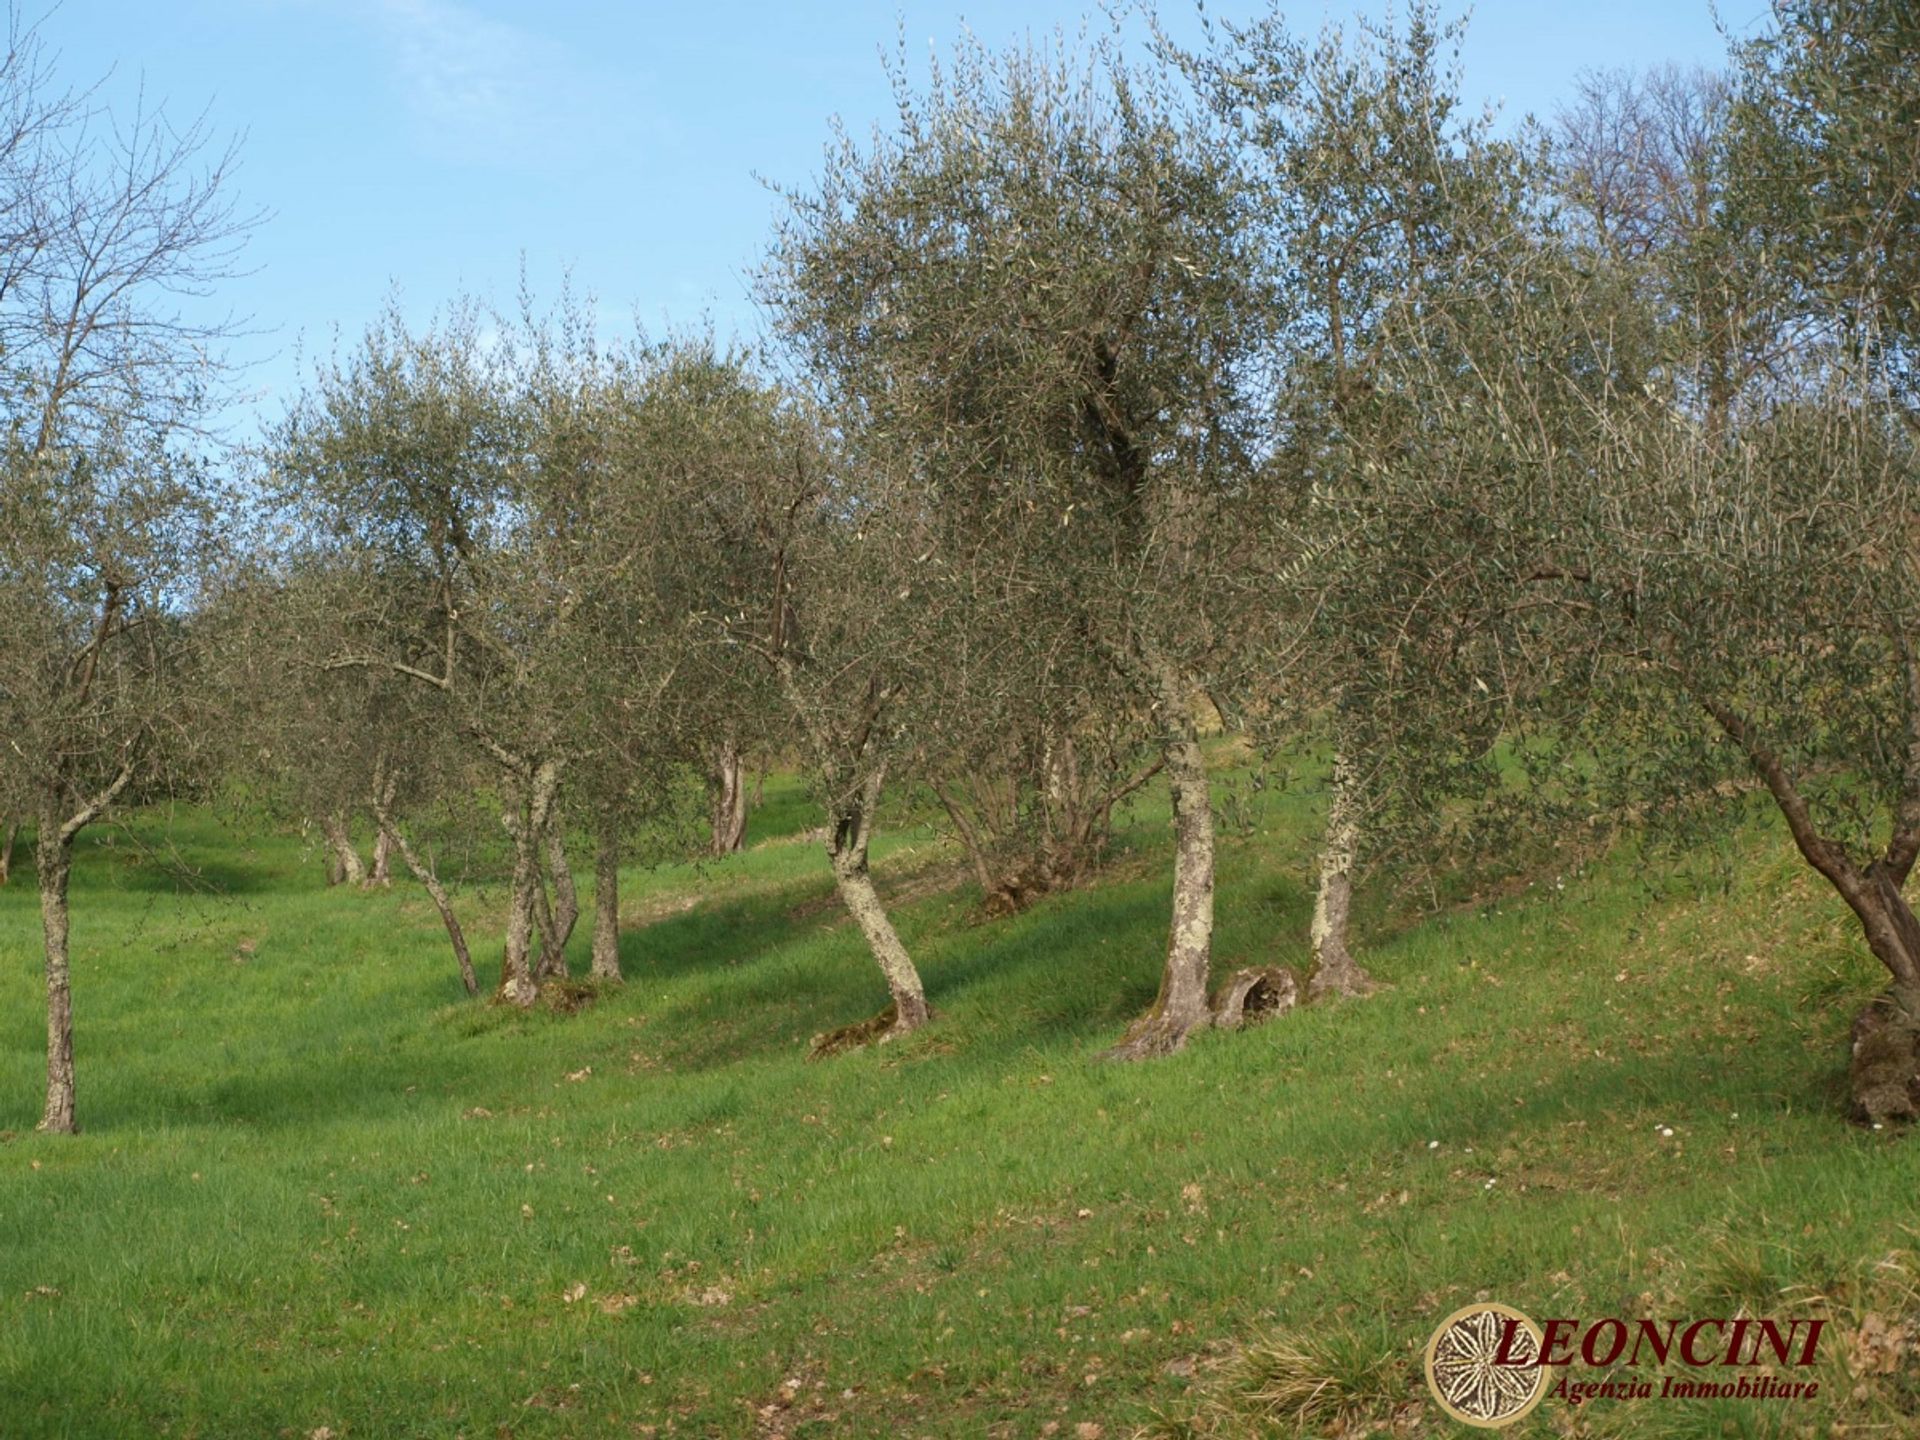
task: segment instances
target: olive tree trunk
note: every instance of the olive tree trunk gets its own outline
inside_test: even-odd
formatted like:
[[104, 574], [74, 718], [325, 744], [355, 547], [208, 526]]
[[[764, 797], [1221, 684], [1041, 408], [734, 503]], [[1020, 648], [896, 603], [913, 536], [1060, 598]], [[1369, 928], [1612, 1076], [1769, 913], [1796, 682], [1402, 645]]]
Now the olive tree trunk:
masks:
[[885, 766], [874, 767], [855, 793], [837, 802], [831, 815], [827, 848], [838, 894], [864, 937], [889, 986], [895, 1015], [887, 1036], [906, 1034], [928, 1022], [929, 1012], [920, 975], [889, 919], [869, 872], [869, 849], [873, 819], [884, 783]]
[[71, 816], [62, 817], [58, 796], [50, 794], [42, 804], [36, 838], [35, 858], [42, 919], [47, 999], [47, 1052], [45, 1108], [38, 1128], [47, 1133], [72, 1134], [76, 1127], [75, 1076], [71, 995], [69, 886], [74, 838], [103, 813], [131, 780], [132, 770], [128, 764], [103, 791]]
[[1360, 835], [1361, 795], [1351, 762], [1344, 753], [1336, 753], [1333, 765], [1328, 816], [1321, 857], [1319, 882], [1310, 932], [1314, 971], [1307, 990], [1312, 999], [1331, 994], [1354, 996], [1370, 993], [1377, 985], [1351, 954], [1349, 935], [1353, 876]]
[[544, 902], [542, 867], [543, 840], [552, 817], [559, 780], [559, 765], [551, 761], [541, 761], [527, 767], [524, 780], [512, 786], [513, 793], [503, 819], [514, 845], [514, 861], [498, 1000], [524, 1008], [532, 1005], [538, 997], [532, 953], [539, 906]]
[[70, 970], [68, 888], [71, 864], [71, 838], [63, 835], [60, 820], [49, 808], [42, 815], [35, 855], [43, 930], [47, 1008], [47, 1047], [45, 1109], [38, 1128], [49, 1133], [71, 1134], [75, 1128], [75, 1078]]
[[388, 825], [381, 821], [382, 814], [390, 814], [398, 789], [398, 776], [383, 756], [376, 775], [373, 798], [373, 805], [376, 821], [376, 831], [371, 868], [363, 884], [368, 888], [385, 888], [391, 885], [391, 858], [394, 836]]
[[610, 827], [599, 838], [596, 854], [594, 890], [594, 914], [592, 936], [590, 973], [596, 979], [610, 981], [623, 980], [619, 952], [619, 866], [620, 854], [617, 832]]
[[393, 847], [393, 839], [386, 830], [382, 829], [377, 832], [372, 855], [372, 861], [363, 884], [368, 888], [385, 888], [391, 885], [391, 854]]
[[710, 782], [712, 797], [710, 850], [716, 857], [732, 854], [743, 850], [748, 814], [748, 796], [745, 781], [744, 759], [737, 744], [730, 737], [720, 746]]
[[1191, 1034], [1211, 1025], [1208, 995], [1214, 915], [1214, 832], [1209, 782], [1191, 706], [1191, 689], [1170, 666], [1155, 666], [1159, 713], [1166, 730], [1161, 748], [1170, 787], [1175, 829], [1174, 881], [1169, 939], [1159, 992], [1153, 1004], [1108, 1056], [1117, 1059], [1138, 1059], [1171, 1054], [1182, 1048]]
[[10, 821], [5, 826], [4, 835], [0, 837], [0, 886], [6, 885], [10, 879], [11, 864], [19, 827], [18, 821]]
[[453, 909], [449, 895], [433, 867], [419, 856], [403, 832], [398, 827], [384, 803], [376, 801], [376, 816], [382, 838], [387, 840], [391, 848], [398, 851], [409, 870], [427, 891], [441, 918], [455, 956], [466, 992], [470, 995], [478, 995], [480, 987], [463, 929]]
[[562, 821], [557, 812], [550, 816], [543, 843], [547, 885], [551, 887], [552, 900], [549, 904], [545, 885], [539, 890], [538, 913], [543, 944], [537, 975], [538, 979], [564, 978], [569, 974], [564, 950], [577, 924], [579, 913], [578, 895], [565, 851]]
[[328, 882], [330, 886], [345, 884], [355, 887], [363, 886], [366, 879], [366, 869], [353, 843], [344, 815], [333, 813], [323, 816], [319, 824], [329, 852]]

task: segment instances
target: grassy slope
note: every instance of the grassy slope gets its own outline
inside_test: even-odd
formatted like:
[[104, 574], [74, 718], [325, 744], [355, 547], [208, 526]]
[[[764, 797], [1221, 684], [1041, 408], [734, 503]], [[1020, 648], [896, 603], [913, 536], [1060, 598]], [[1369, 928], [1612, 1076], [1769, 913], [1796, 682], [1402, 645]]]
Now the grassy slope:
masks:
[[[188, 898], [122, 848], [89, 847], [75, 886], [82, 1137], [35, 1137], [41, 1042], [32, 884], [0, 892], [0, 1128], [0, 1317], [0, 1435], [300, 1436], [1027, 1435], [1096, 1421], [1115, 1437], [1156, 1407], [1188, 1405], [1187, 1361], [1223, 1339], [1274, 1326], [1412, 1357], [1440, 1316], [1483, 1293], [1539, 1315], [1792, 1309], [1775, 1291], [1814, 1286], [1854, 1316], [1873, 1303], [1874, 1261], [1913, 1246], [1920, 1150], [1836, 1121], [1843, 1027], [1873, 972], [1770, 827], [1755, 828], [1749, 871], [1727, 896], [1650, 899], [1621, 855], [1591, 877], [1397, 931], [1375, 925], [1366, 958], [1395, 988], [1364, 1003], [1313, 1009], [1156, 1065], [1116, 1068], [1092, 1057], [1152, 995], [1164, 922], [1166, 825], [1143, 811], [1108, 882], [991, 926], [970, 924], [968, 892], [908, 881], [898, 917], [942, 1020], [912, 1043], [811, 1065], [801, 1058], [809, 1034], [872, 1012], [884, 995], [810, 845], [774, 842], [721, 866], [631, 875], [626, 988], [578, 1016], [511, 1016], [463, 1001], [434, 916], [419, 893], [330, 894], [291, 840], [240, 840], [194, 819], [174, 831], [232, 897]], [[1224, 850], [1219, 954], [1224, 964], [1301, 959], [1316, 797], [1302, 788], [1269, 801], [1266, 836]], [[1655, 1406], [1581, 1413], [1603, 1433], [1767, 1433], [1782, 1414], [1818, 1434], [1853, 1406], [1840, 1386], [1833, 1408]], [[953, 863], [911, 833], [880, 852], [883, 877]], [[1872, 1406], [1920, 1405], [1920, 1385], [1895, 1375]], [[1516, 1434], [1571, 1429], [1574, 1415], [1550, 1404]], [[784, 798], [765, 815], [804, 823]]]

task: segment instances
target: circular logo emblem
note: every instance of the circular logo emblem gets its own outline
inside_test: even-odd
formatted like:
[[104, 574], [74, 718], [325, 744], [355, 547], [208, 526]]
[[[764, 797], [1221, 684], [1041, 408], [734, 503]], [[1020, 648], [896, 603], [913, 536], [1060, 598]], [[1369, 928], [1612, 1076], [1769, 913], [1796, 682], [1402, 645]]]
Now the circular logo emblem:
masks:
[[1547, 1388], [1547, 1372], [1539, 1363], [1542, 1332], [1526, 1315], [1500, 1303], [1481, 1303], [1462, 1308], [1445, 1319], [1432, 1335], [1426, 1350], [1425, 1371], [1430, 1390], [1446, 1414], [1464, 1424], [1479, 1428], [1502, 1428], [1519, 1420], [1539, 1403]]

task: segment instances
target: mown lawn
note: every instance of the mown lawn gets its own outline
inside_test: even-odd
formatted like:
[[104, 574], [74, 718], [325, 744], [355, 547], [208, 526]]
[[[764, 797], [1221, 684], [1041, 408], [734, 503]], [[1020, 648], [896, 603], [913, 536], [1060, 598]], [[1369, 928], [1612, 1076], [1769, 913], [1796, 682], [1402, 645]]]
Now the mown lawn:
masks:
[[[1207, 1036], [1169, 1062], [1119, 1067], [1096, 1057], [1153, 994], [1165, 921], [1167, 829], [1157, 803], [1138, 811], [1102, 884], [980, 925], [954, 857], [922, 829], [891, 833], [876, 858], [940, 1019], [908, 1043], [809, 1064], [808, 1036], [873, 1012], [885, 992], [836, 906], [817, 846], [766, 832], [811, 822], [777, 786], [750, 853], [727, 863], [629, 874], [624, 987], [577, 1014], [511, 1015], [463, 998], [432, 908], [412, 885], [369, 896], [325, 890], [320, 862], [291, 837], [237, 834], [202, 815], [144, 816], [224, 893], [190, 890], [110, 830], [85, 846], [74, 894], [81, 1136], [37, 1137], [42, 1035], [31, 877], [0, 896], [0, 1435], [205, 1437], [1124, 1436], [1162, 1411], [1157, 1433], [1179, 1434], [1228, 1344], [1275, 1332], [1361, 1359], [1381, 1433], [1449, 1433], [1418, 1380], [1419, 1349], [1443, 1314], [1483, 1296], [1541, 1315], [1819, 1313], [1835, 1321], [1818, 1402], [1544, 1406], [1509, 1435], [1920, 1435], [1920, 1357], [1893, 1342], [1861, 1359], [1857, 1336], [1914, 1319], [1920, 1149], [1839, 1119], [1845, 1025], [1876, 979], [1842, 914], [1759, 818], [1730, 891], [1652, 893], [1633, 852], [1414, 924], [1375, 902], [1364, 958], [1393, 988], [1365, 1001], [1306, 1009], [1248, 1034]], [[1307, 784], [1268, 798], [1258, 831], [1224, 844], [1219, 965], [1302, 961], [1319, 795]], [[484, 968], [497, 897], [464, 896]]]

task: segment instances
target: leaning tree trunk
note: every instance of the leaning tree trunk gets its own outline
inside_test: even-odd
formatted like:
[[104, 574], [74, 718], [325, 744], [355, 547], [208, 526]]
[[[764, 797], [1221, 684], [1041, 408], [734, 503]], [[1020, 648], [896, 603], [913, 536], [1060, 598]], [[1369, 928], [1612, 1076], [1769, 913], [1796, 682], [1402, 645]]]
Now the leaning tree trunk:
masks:
[[5, 825], [4, 836], [0, 836], [0, 886], [6, 885], [10, 879], [11, 864], [19, 827], [18, 821], [10, 821]]
[[1376, 988], [1376, 983], [1353, 957], [1348, 943], [1353, 876], [1359, 839], [1361, 795], [1349, 758], [1343, 753], [1335, 753], [1328, 816], [1321, 858], [1320, 877], [1310, 932], [1314, 969], [1308, 988], [1309, 997], [1318, 998], [1330, 994], [1350, 996], [1366, 995]]
[[320, 824], [330, 857], [328, 880], [329, 886], [343, 884], [358, 887], [366, 882], [366, 870], [352, 841], [344, 816], [333, 812], [323, 817]]
[[1209, 783], [1191, 707], [1190, 689], [1168, 665], [1154, 668], [1159, 707], [1166, 730], [1162, 753], [1170, 783], [1176, 843], [1171, 924], [1160, 989], [1152, 1006], [1108, 1054], [1114, 1059], [1141, 1059], [1180, 1051], [1191, 1034], [1211, 1024], [1208, 994], [1214, 914], [1214, 837]]
[[619, 952], [619, 848], [617, 832], [610, 826], [600, 837], [596, 853], [593, 920], [590, 973], [595, 979], [618, 982], [622, 979]]
[[873, 768], [856, 794], [839, 802], [831, 816], [827, 846], [838, 895], [856, 922], [888, 984], [895, 1018], [883, 1039], [908, 1033], [927, 1023], [929, 1012], [920, 976], [885, 911], [870, 874], [869, 849], [873, 819], [884, 782], [885, 766]]
[[43, 928], [47, 1001], [47, 1050], [45, 1110], [39, 1128], [49, 1133], [70, 1134], [75, 1130], [75, 1081], [70, 970], [68, 890], [71, 866], [71, 836], [65, 833], [61, 818], [48, 806], [41, 814], [36, 846], [36, 866]]
[[432, 866], [424, 862], [394, 822], [384, 804], [376, 802], [376, 818], [380, 826], [380, 833], [401, 856], [409, 870], [427, 891], [441, 918], [460, 971], [462, 982], [469, 995], [478, 995], [480, 986], [462, 927], [452, 907], [450, 897]]
[[743, 850], [748, 814], [748, 796], [745, 782], [744, 761], [737, 744], [730, 738], [723, 742], [718, 753], [710, 783], [712, 796], [710, 850], [716, 856], [723, 856]]

